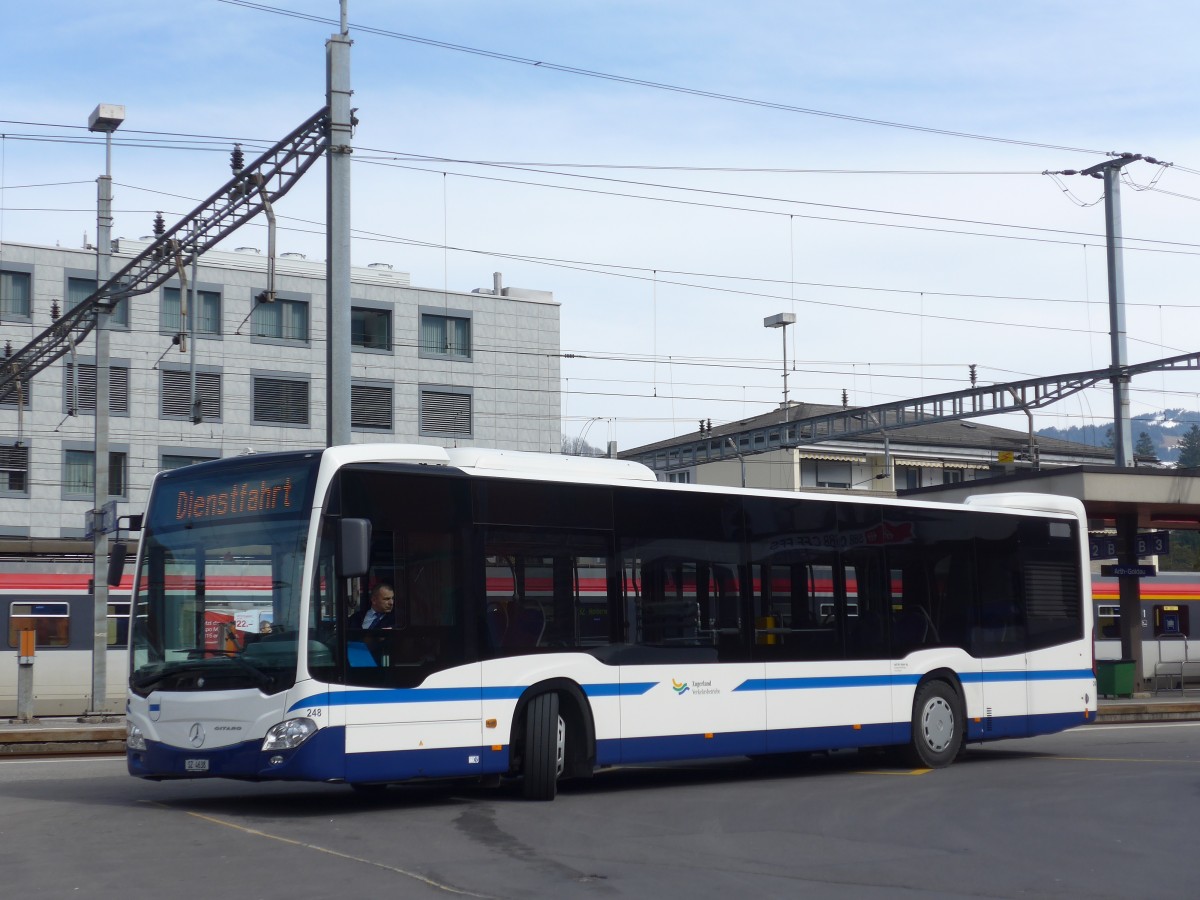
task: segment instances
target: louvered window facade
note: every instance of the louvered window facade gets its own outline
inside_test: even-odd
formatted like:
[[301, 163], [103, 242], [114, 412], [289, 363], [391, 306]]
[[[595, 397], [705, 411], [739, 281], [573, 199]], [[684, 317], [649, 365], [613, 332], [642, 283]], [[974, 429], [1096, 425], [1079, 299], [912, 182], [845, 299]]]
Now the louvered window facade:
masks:
[[[80, 413], [94, 413], [96, 408], [96, 369], [95, 364], [78, 364], [78, 376], [75, 380], [75, 410]], [[110, 414], [129, 415], [129, 368], [122, 366], [111, 366], [110, 370], [109, 387], [109, 404]], [[67, 362], [64, 373], [64, 412], [69, 412], [72, 407], [73, 379], [73, 365]]]
[[0, 447], [0, 492], [28, 494], [29, 448], [25, 446], [18, 447], [10, 446]]
[[[161, 370], [160, 413], [162, 418], [191, 420], [192, 416], [190, 380], [190, 373], [185, 370]], [[202, 419], [206, 421], [219, 421], [221, 417], [221, 374], [212, 372], [196, 372], [196, 395], [200, 402], [200, 411]]]
[[390, 386], [358, 384], [351, 384], [351, 428], [378, 431], [391, 431], [393, 427], [393, 390]]
[[16, 409], [18, 402], [18, 393], [20, 393], [21, 406], [25, 409], [31, 409], [31, 400], [32, 384], [27, 381], [20, 382], [18, 392], [18, 383], [15, 381], [10, 384], [8, 389], [0, 400], [0, 408], [7, 408]]
[[468, 393], [463, 393], [434, 389], [422, 389], [420, 396], [420, 433], [441, 436], [468, 437], [472, 436], [472, 396]]
[[309, 405], [309, 381], [301, 380], [258, 376], [253, 379], [253, 420], [255, 424], [277, 424], [308, 425], [310, 420]]

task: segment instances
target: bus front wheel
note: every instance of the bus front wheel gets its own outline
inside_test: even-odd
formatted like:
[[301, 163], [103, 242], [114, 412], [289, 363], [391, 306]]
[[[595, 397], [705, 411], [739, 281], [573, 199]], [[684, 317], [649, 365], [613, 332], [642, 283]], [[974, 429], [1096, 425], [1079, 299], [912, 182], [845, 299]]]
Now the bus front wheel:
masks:
[[908, 762], [915, 767], [938, 768], [947, 766], [955, 759], [963, 742], [963, 731], [965, 723], [961, 700], [951, 686], [943, 681], [928, 681], [920, 686], [915, 695], [912, 718], [912, 732], [906, 755]]
[[556, 796], [558, 779], [563, 772], [565, 760], [566, 728], [565, 723], [559, 713], [559, 698], [557, 694], [550, 693], [537, 696], [530, 702], [526, 712], [523, 775], [523, 794], [529, 800], [553, 800]]

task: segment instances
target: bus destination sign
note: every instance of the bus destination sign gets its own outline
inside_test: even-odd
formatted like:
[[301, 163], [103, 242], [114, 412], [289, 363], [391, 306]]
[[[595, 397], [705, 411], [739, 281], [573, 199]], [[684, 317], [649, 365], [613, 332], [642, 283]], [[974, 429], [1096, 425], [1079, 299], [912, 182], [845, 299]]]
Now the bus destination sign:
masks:
[[284, 468], [258, 466], [231, 472], [227, 471], [211, 474], [197, 472], [195, 477], [164, 480], [156, 484], [152, 519], [160, 525], [170, 522], [183, 526], [254, 518], [265, 519], [300, 514], [306, 511], [312, 472], [308, 468], [291, 466]]

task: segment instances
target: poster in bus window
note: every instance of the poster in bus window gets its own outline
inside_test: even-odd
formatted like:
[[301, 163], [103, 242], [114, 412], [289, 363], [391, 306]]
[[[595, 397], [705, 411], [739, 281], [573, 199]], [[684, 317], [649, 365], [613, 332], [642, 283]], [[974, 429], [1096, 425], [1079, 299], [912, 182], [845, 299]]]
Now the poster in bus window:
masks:
[[237, 628], [234, 615], [207, 611], [204, 614], [204, 646], [206, 650], [222, 652], [236, 652], [238, 648], [237, 636]]

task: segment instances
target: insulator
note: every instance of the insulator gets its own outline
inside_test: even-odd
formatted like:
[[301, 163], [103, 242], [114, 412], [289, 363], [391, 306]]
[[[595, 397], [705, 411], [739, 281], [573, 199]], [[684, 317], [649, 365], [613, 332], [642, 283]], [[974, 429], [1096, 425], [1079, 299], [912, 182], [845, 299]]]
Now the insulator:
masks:
[[60, 314], [60, 308], [57, 300], [52, 300], [50, 311], [52, 322], [56, 322], [59, 318]]
[[11, 340], [6, 341], [5, 348], [5, 359], [11, 358], [13, 352]]
[[244, 167], [244, 156], [240, 143], [235, 143], [233, 151], [231, 153], [231, 169], [235, 175], [240, 174]]
[[162, 237], [165, 232], [165, 221], [162, 212], [160, 211], [156, 213], [153, 224], [153, 232], [156, 237]]

